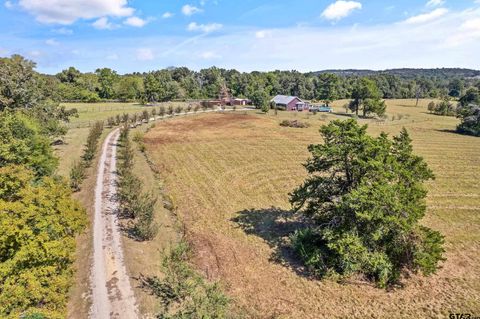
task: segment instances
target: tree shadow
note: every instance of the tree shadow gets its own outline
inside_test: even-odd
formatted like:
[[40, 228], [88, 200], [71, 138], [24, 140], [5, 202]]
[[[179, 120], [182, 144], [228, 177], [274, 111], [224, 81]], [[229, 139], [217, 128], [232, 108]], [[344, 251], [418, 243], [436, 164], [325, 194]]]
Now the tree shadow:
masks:
[[235, 223], [237, 227], [242, 229], [247, 234], [254, 235], [263, 239], [273, 250], [273, 252], [268, 261], [280, 264], [296, 272], [298, 275], [309, 278], [313, 278], [313, 276], [306, 268], [291, 246], [289, 236], [299, 229], [308, 227], [309, 223], [307, 220], [301, 218], [290, 211], [275, 207], [261, 209], [248, 209], [237, 212], [236, 216], [230, 220]]
[[436, 129], [435, 131], [444, 133], [448, 133], [458, 135], [466, 135], [464, 134], [463, 134], [455, 130], [449, 129]]

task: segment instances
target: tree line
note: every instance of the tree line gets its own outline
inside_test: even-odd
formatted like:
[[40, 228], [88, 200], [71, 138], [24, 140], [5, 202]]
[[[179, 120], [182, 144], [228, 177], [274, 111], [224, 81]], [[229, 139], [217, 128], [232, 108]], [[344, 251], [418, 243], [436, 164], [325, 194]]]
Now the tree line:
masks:
[[279, 94], [296, 96], [308, 100], [328, 101], [351, 98], [359, 81], [364, 78], [373, 81], [378, 89], [378, 96], [383, 99], [400, 98], [439, 98], [444, 96], [461, 97], [469, 86], [480, 88], [480, 79], [459, 77], [456, 73], [431, 73], [419, 72], [417, 77], [396, 75], [385, 73], [368, 73], [364, 77], [356, 74], [338, 75], [334, 73], [303, 73], [295, 71], [252, 72], [248, 73], [214, 67], [203, 69], [197, 72], [184, 67], [170, 68], [143, 73], [136, 73], [121, 75], [109, 68], [98, 68], [95, 72], [83, 73], [72, 66], [55, 75], [44, 75], [45, 80], [55, 88], [55, 93], [61, 100], [93, 102], [104, 100], [141, 101], [148, 103], [175, 100], [217, 98], [223, 87], [227, 87], [232, 96], [253, 99], [262, 94], [272, 97]]

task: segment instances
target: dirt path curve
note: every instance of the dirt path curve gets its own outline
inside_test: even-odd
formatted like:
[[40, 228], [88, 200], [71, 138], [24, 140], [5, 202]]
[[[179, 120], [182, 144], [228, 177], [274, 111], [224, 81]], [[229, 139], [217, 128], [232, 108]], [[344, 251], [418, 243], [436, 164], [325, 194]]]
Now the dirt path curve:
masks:
[[97, 180], [95, 192], [95, 211], [93, 230], [93, 262], [91, 273], [92, 304], [89, 317], [93, 319], [106, 319], [110, 318], [127, 319], [134, 319], [139, 318], [134, 295], [125, 266], [116, 212], [117, 204], [115, 199], [116, 193], [116, 146], [119, 136], [119, 128], [108, 135], [103, 145], [97, 175]]

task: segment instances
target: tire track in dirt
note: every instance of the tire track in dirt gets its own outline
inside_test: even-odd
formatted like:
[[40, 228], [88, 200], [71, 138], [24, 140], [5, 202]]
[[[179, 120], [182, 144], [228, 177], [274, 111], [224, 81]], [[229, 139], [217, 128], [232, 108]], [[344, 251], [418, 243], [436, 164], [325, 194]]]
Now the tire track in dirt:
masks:
[[139, 317], [134, 295], [125, 266], [117, 215], [116, 188], [116, 146], [119, 136], [119, 128], [108, 135], [103, 145], [97, 173], [97, 182], [95, 192], [95, 201], [93, 233], [93, 261], [91, 273], [92, 304], [89, 317], [93, 319], [105, 319], [109, 318], [122, 319], [135, 319]]

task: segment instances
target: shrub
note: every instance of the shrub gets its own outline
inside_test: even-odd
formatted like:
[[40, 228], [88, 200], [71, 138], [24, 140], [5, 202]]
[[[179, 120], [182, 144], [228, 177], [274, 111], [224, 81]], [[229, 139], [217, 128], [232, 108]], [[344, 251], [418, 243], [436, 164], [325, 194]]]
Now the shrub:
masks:
[[80, 191], [81, 187], [80, 189], [81, 184], [85, 178], [86, 176], [84, 163], [81, 161], [79, 162], [75, 162], [71, 168], [69, 178], [70, 176], [70, 185], [71, 189], [75, 192]]
[[159, 111], [159, 116], [164, 117], [166, 112], [166, 110], [164, 106], [160, 106]]
[[145, 110], [142, 112], [141, 119], [144, 121], [148, 122], [150, 118], [150, 115], [148, 111], [146, 110]]
[[142, 241], [149, 240], [153, 239], [156, 235], [158, 231], [158, 227], [154, 221], [154, 209], [157, 199], [153, 194], [140, 194], [132, 204], [133, 205], [132, 209], [135, 213], [135, 224], [132, 231], [134, 237]]
[[162, 279], [155, 277], [143, 279], [143, 285], [151, 290], [152, 294], [160, 299], [163, 308], [161, 313], [157, 315], [157, 318], [185, 318], [200, 319], [207, 318], [216, 319], [229, 317], [228, 309], [230, 301], [222, 292], [219, 284], [206, 282], [204, 278], [192, 269], [188, 262], [190, 254], [190, 250], [188, 246], [185, 242], [181, 242], [165, 254], [162, 261], [162, 271], [164, 275]]
[[98, 142], [99, 139], [103, 131], [103, 122], [99, 121], [98, 121], [90, 128], [89, 135], [88, 135], [83, 156], [83, 159], [86, 167], [90, 166], [93, 159], [97, 150]]
[[107, 120], [107, 125], [108, 127], [112, 127], [115, 126], [115, 121], [114, 117], [109, 117]]
[[457, 131], [460, 133], [475, 136], [480, 136], [480, 106], [474, 105], [475, 104], [464, 105], [460, 105], [457, 110], [457, 117], [461, 118], [461, 123], [457, 127]]
[[306, 123], [296, 120], [283, 120], [280, 124], [280, 126], [286, 127], [299, 128], [306, 128], [310, 126], [308, 125], [310, 124]]
[[[456, 112], [454, 105], [451, 103], [448, 97], [445, 97], [442, 102], [436, 103], [430, 102], [428, 106], [428, 110], [432, 113], [437, 115], [446, 116], [455, 116]], [[433, 103], [435, 105], [430, 105]]]

